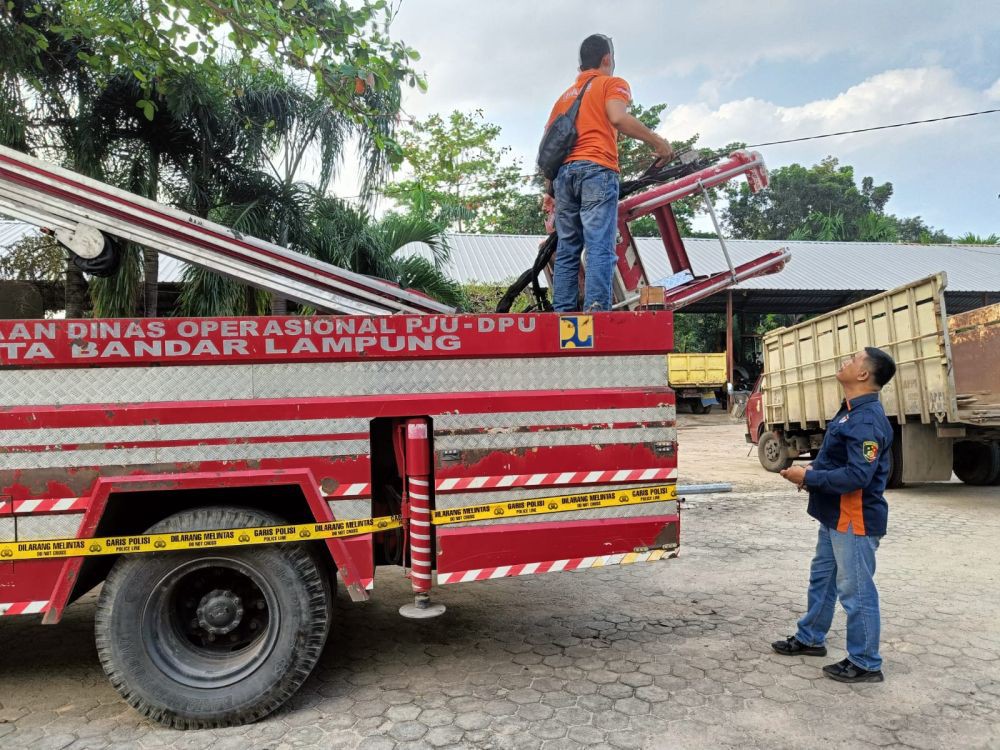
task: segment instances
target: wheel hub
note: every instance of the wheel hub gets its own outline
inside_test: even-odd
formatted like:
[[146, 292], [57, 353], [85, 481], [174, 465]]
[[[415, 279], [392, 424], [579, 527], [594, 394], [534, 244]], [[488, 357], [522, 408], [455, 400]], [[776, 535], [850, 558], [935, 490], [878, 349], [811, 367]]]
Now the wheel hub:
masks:
[[196, 613], [199, 626], [207, 632], [213, 635], [226, 635], [238, 627], [243, 618], [244, 610], [240, 597], [228, 590], [215, 589], [204, 595], [200, 600]]

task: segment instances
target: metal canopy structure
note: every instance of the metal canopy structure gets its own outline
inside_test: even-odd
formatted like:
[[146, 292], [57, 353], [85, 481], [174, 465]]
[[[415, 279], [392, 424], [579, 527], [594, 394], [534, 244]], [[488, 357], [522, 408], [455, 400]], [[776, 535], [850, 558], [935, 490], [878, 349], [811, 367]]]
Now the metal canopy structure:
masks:
[[[790, 249], [792, 259], [781, 272], [744, 281], [732, 289], [734, 312], [805, 314], [822, 313], [937, 272], [946, 271], [949, 281], [946, 300], [949, 312], [959, 312], [1000, 301], [1000, 247], [957, 245], [914, 245], [910, 244], [786, 241], [779, 244]], [[449, 236], [452, 253], [448, 274], [460, 282], [506, 283], [532, 262], [542, 237], [527, 235], [489, 235], [453, 234]], [[687, 238], [684, 243], [696, 274], [709, 274], [726, 269], [716, 239]], [[660, 238], [636, 238], [636, 244], [650, 279], [654, 282], [670, 275], [672, 271], [663, 256]], [[731, 240], [726, 243], [735, 264], [757, 257], [775, 246], [775, 241]], [[685, 307], [683, 312], [725, 312], [727, 294], [723, 292]], [[408, 247], [409, 252], [427, 254], [429, 250], [417, 245]]]
[[382, 280], [354, 273], [164, 205], [0, 146], [0, 212], [49, 231], [75, 254], [90, 261], [108, 252], [108, 236], [135, 242], [182, 261], [214, 271], [301, 303], [337, 313], [380, 315], [399, 313], [449, 313], [453, 309], [423, 295]]

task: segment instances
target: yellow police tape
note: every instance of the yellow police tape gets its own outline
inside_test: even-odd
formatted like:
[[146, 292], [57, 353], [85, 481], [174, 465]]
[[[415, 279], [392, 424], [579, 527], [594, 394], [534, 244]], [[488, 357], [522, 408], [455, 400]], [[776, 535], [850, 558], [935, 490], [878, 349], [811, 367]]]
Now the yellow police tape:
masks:
[[[299, 524], [93, 538], [59, 539], [0, 543], [0, 561], [49, 559], [209, 549], [342, 538], [396, 529], [402, 526], [401, 516], [395, 515], [375, 518]], [[673, 500], [677, 497], [675, 484], [649, 487], [614, 490], [476, 505], [436, 511], [431, 514], [435, 525], [629, 505]]]
[[649, 487], [600, 491], [587, 493], [484, 504], [435, 511], [432, 516], [433, 524], [438, 525], [512, 517], [563, 512], [674, 500], [676, 496], [676, 486], [672, 484]]

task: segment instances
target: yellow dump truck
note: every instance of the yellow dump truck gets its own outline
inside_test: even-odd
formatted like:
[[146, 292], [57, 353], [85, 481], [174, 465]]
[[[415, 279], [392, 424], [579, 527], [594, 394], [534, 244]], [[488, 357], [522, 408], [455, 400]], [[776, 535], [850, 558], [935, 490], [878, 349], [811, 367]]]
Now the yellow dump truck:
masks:
[[685, 403], [689, 405], [693, 413], [700, 414], [708, 413], [712, 407], [719, 404], [717, 396], [720, 391], [725, 392], [727, 388], [726, 367], [726, 352], [720, 353], [675, 353], [667, 355], [668, 377], [669, 385], [675, 392], [678, 404]]
[[758, 444], [761, 465], [772, 472], [788, 467], [794, 459], [814, 456], [822, 440], [827, 421], [837, 412], [843, 395], [834, 376], [841, 361], [867, 345], [885, 349], [897, 362], [897, 375], [881, 392], [881, 401], [895, 431], [889, 484], [949, 480], [953, 471], [961, 481], [975, 485], [1000, 484], [1000, 303], [948, 316], [943, 295], [948, 277], [942, 272], [790, 327], [769, 332], [764, 338], [764, 374], [747, 408], [748, 440]]

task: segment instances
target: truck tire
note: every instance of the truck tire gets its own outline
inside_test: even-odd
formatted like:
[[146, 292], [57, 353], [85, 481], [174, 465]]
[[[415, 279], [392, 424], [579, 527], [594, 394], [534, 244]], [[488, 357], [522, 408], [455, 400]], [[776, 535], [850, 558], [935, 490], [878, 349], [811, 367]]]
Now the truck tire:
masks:
[[[1000, 486], [1000, 471], [998, 471], [992, 483], [992, 485]], [[1000, 441], [995, 441], [991, 442], [996, 448], [997, 452], [1000, 453]]]
[[889, 489], [895, 489], [903, 487], [903, 471], [902, 450], [901, 435], [897, 432], [889, 451], [890, 457], [890, 467], [886, 487]]
[[767, 471], [776, 473], [791, 466], [793, 461], [783, 443], [773, 431], [762, 430], [758, 440], [758, 455], [760, 463]]
[[[270, 714], [293, 695], [310, 673], [321, 655], [330, 626], [332, 597], [329, 580], [320, 561], [303, 543], [240, 547], [207, 551], [184, 551], [122, 556], [115, 564], [102, 588], [95, 619], [96, 642], [99, 658], [111, 682], [130, 705], [145, 716], [164, 725], [184, 729], [227, 727], [256, 721]], [[182, 511], [152, 526], [147, 533], [266, 526], [284, 523], [280, 518], [257, 510], [223, 507]]]
[[957, 477], [966, 484], [978, 486], [989, 485], [996, 481], [1000, 472], [1000, 444], [996, 441], [988, 442], [958, 441], [954, 443], [953, 454], [953, 470]]
[[710, 411], [711, 407], [707, 407], [699, 401], [691, 401], [690, 407], [693, 414], [705, 414]]

